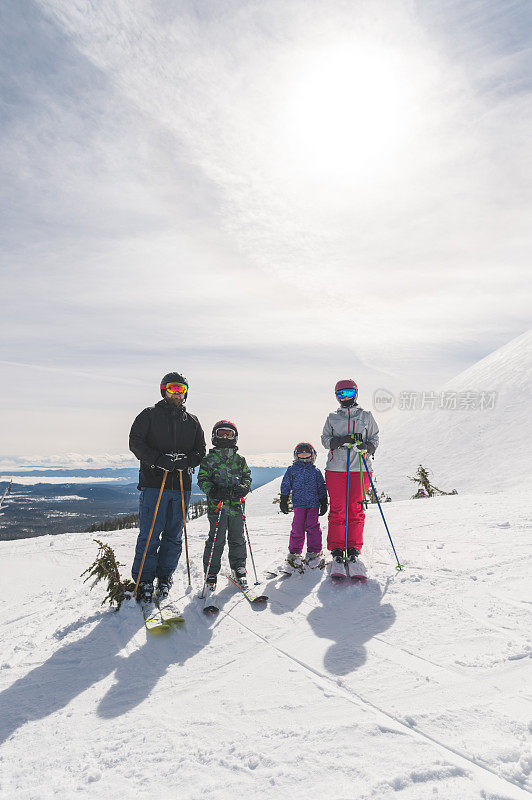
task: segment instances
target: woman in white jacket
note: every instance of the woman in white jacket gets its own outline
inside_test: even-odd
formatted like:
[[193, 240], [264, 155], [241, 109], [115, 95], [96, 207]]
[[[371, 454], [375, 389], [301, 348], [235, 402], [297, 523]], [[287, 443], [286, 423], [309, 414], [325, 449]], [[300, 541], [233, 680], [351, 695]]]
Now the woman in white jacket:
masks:
[[[351, 379], [339, 380], [335, 387], [335, 395], [341, 406], [338, 410], [329, 414], [323, 429], [321, 440], [324, 447], [330, 449], [326, 466], [325, 477], [330, 500], [330, 504], [327, 545], [333, 556], [343, 556], [346, 545], [346, 505], [348, 509], [347, 542], [347, 556], [355, 559], [362, 549], [365, 515], [361, 497], [361, 484], [360, 469], [362, 461], [362, 478], [366, 491], [371, 485], [362, 460], [358, 456], [358, 450], [366, 450], [365, 458], [368, 468], [372, 473], [372, 459], [379, 442], [378, 427], [372, 414], [357, 405], [358, 389], [356, 383]], [[352, 445], [349, 468], [349, 499], [346, 503], [348, 449], [347, 445]]]

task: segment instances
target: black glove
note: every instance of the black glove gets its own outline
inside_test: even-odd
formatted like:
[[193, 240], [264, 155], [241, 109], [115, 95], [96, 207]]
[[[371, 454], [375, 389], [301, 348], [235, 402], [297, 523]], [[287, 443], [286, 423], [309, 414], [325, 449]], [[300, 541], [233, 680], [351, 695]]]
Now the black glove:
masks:
[[372, 443], [368, 442], [358, 442], [357, 445], [357, 449], [360, 451], [367, 451], [367, 453], [371, 456], [373, 456], [375, 452], [375, 447]]
[[351, 443], [353, 442], [353, 438], [352, 434], [347, 434], [342, 436], [335, 436], [331, 437], [330, 442], [330, 446], [329, 444], [331, 450], [337, 449], [345, 444]]
[[289, 512], [288, 503], [288, 499], [289, 499], [288, 495], [281, 495], [280, 498], [280, 511], [284, 514], [288, 514]]
[[328, 501], [327, 497], [325, 497], [320, 500], [319, 512], [319, 516], [323, 516], [327, 512], [328, 508]]
[[185, 454], [179, 453], [174, 455], [174, 462], [176, 470], [186, 470], [188, 467], [188, 458]]
[[232, 488], [231, 493], [232, 498], [240, 500], [244, 497], [249, 493], [250, 489], [246, 484], [238, 484]]
[[226, 500], [230, 499], [230, 489], [227, 487], [218, 486], [213, 489], [209, 495], [209, 498], [215, 501]]
[[174, 454], [161, 454], [157, 459], [155, 465], [159, 468], [165, 470], [169, 472], [173, 472], [176, 468], [174, 458]]

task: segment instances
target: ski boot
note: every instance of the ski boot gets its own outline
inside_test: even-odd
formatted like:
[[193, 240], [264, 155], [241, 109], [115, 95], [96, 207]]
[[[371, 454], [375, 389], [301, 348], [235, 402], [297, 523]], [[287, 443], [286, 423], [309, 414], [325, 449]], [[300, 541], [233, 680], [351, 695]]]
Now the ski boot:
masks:
[[207, 588], [213, 591], [215, 590], [217, 583], [217, 575], [213, 574], [209, 574], [206, 579], [206, 584]]
[[149, 581], [144, 581], [139, 583], [137, 590], [136, 597], [137, 602], [142, 605], [148, 604], [152, 601], [154, 588], [153, 586], [153, 582]]
[[346, 564], [344, 560], [344, 551], [338, 548], [332, 550], [331, 554], [333, 558], [330, 571], [331, 578], [334, 580], [341, 580], [347, 578]]
[[300, 553], [289, 552], [288, 556], [286, 558], [285, 563], [288, 569], [286, 570], [291, 573], [295, 571], [302, 573], [304, 568], [303, 567], [303, 562]]
[[165, 600], [168, 596], [168, 595], [173, 583], [173, 577], [171, 575], [167, 576], [158, 578], [157, 595], [159, 601]]
[[232, 571], [233, 576], [238, 583], [242, 589], [247, 590], [248, 588], [246, 568], [244, 567], [238, 567]]
[[307, 551], [304, 561], [311, 569], [318, 568], [323, 569], [325, 563], [322, 552], [313, 552]]
[[358, 558], [360, 556], [360, 552], [355, 546], [347, 549], [347, 556], [346, 569], [348, 577], [357, 582], [364, 582], [367, 578], [367, 574], [365, 566]]

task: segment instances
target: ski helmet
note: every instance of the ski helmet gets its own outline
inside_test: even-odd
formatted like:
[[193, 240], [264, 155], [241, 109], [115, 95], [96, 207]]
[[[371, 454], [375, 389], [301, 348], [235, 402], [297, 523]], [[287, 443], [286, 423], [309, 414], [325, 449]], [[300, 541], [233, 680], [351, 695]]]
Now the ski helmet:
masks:
[[219, 420], [213, 427], [211, 437], [212, 446], [223, 447], [236, 447], [238, 439], [238, 431], [235, 424], [228, 420]]
[[[354, 380], [350, 379], [344, 379], [337, 382], [335, 386], [335, 393], [342, 407], [347, 408], [351, 407], [357, 403], [358, 393], [358, 387]], [[355, 391], [354, 396], [345, 398], [338, 397], [338, 392], [346, 389]]]
[[301, 442], [296, 445], [293, 455], [294, 462], [300, 461], [304, 463], [310, 463], [314, 464], [317, 457], [317, 453], [314, 447], [308, 442]]
[[166, 384], [171, 383], [181, 383], [186, 385], [187, 389], [183, 402], [185, 402], [188, 396], [188, 382], [186, 378], [179, 373], [175, 372], [169, 372], [162, 377], [160, 384], [160, 388], [161, 396], [165, 399], [165, 388]]

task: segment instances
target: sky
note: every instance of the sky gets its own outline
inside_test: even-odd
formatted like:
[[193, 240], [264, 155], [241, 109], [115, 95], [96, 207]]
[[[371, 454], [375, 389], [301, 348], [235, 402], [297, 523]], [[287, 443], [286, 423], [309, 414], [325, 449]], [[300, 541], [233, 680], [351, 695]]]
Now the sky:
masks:
[[337, 0], [208, 1], [168, 0], [4, 0], [0, 9], [0, 228], [1, 244], [0, 397], [2, 454], [124, 453], [132, 418], [159, 399], [158, 383], [165, 372], [176, 369], [190, 380], [188, 409], [197, 414], [208, 432], [219, 417], [237, 422], [242, 452], [287, 452], [302, 438], [318, 444], [324, 418], [335, 406], [333, 387], [338, 378], [353, 377], [360, 387], [360, 403], [370, 409], [374, 390], [434, 389], [530, 327], [531, 96], [530, 3], [524, 2], [377, 0], [371, 3]]

